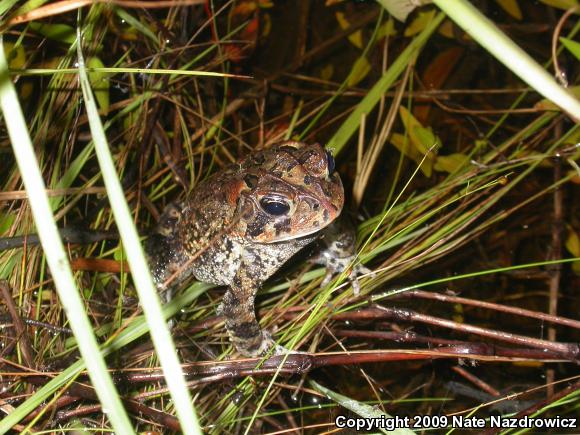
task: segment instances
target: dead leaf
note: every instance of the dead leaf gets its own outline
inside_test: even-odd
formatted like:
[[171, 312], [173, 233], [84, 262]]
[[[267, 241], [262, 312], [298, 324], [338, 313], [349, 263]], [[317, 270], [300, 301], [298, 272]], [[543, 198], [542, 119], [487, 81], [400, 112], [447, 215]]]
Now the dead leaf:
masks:
[[[348, 40], [356, 47], [363, 50], [363, 44], [362, 33], [359, 29], [348, 36]], [[342, 30], [346, 30], [350, 27], [350, 23], [343, 12], [336, 12], [335, 14], [337, 21], [339, 25]]]
[[455, 37], [454, 24], [451, 20], [447, 19], [445, 19], [438, 29], [438, 33], [450, 39], [454, 39]]
[[330, 81], [332, 79], [334, 72], [334, 67], [332, 64], [328, 64], [322, 68], [320, 72], [320, 78], [326, 81]]

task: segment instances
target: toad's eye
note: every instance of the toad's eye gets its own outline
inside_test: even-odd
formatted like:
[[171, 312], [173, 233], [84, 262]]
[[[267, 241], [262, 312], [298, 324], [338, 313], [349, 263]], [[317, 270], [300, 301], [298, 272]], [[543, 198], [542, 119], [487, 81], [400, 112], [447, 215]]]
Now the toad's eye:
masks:
[[330, 151], [326, 151], [326, 157], [327, 161], [328, 173], [331, 174], [334, 172], [335, 168], [335, 161]]
[[277, 198], [271, 198], [265, 197], [260, 200], [260, 204], [263, 210], [267, 213], [274, 216], [279, 216], [287, 214], [290, 209], [290, 205], [285, 201], [281, 199]]

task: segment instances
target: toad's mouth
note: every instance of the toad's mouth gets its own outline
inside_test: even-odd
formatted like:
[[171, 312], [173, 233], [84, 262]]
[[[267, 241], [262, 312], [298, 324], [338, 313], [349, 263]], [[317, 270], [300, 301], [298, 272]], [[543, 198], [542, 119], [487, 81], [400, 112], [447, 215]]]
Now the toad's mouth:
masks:
[[[284, 236], [276, 237], [271, 240], [260, 243], [267, 244], [275, 244], [280, 242], [284, 242], [292, 240], [299, 240], [307, 238], [310, 236], [319, 232], [333, 222], [336, 218], [331, 220], [325, 225], [297, 235], [298, 234], [289, 234]], [[340, 216], [338, 213], [336, 217]]]

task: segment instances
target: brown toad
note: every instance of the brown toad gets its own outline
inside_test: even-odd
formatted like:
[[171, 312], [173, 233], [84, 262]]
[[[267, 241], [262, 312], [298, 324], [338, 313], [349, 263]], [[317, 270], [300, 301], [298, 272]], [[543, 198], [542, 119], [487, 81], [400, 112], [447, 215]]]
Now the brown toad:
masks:
[[[230, 286], [222, 301], [221, 309], [230, 338], [238, 351], [249, 356], [263, 354], [272, 344], [272, 340], [260, 327], [255, 317], [254, 301], [258, 288], [295, 253], [318, 238], [322, 230], [334, 221], [340, 214], [344, 203], [344, 193], [341, 181], [334, 169], [334, 161], [330, 153], [321, 146], [288, 141], [268, 149], [256, 152], [215, 174], [199, 184], [183, 202], [169, 206], [161, 217], [156, 234], [149, 238], [146, 248], [154, 278], [160, 290], [165, 288], [164, 283], [169, 279], [173, 288], [193, 278], [204, 282]], [[330, 270], [337, 271], [335, 264], [329, 264]], [[318, 261], [328, 263], [322, 255]], [[347, 258], [338, 252], [338, 257]], [[352, 251], [346, 257], [351, 258]]]

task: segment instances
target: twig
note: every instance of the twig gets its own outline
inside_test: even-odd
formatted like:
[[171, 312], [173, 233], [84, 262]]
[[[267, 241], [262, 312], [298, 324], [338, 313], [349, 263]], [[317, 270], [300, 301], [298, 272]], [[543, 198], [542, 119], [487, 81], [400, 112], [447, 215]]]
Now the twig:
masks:
[[[163, 8], [179, 6], [186, 6], [199, 4], [203, 4], [206, 0], [164, 0], [150, 1], [128, 0], [65, 0], [58, 2], [49, 4], [44, 6], [14, 17], [9, 20], [7, 25], [10, 26], [64, 13], [84, 7], [99, 3], [113, 4], [121, 7], [142, 8]], [[3, 28], [7, 27], [4, 24]]]
[[[140, 403], [133, 399], [126, 398], [122, 398], [123, 405], [129, 410], [138, 415], [143, 416], [159, 424], [172, 431], [180, 431], [180, 426], [177, 418], [171, 415]], [[77, 382], [73, 382], [68, 388], [68, 395], [90, 400], [98, 400], [96, 393], [92, 387]], [[26, 378], [26, 381], [36, 385], [43, 385], [51, 379], [50, 377], [33, 374]], [[101, 409], [99, 405], [94, 409]], [[67, 403], [64, 400], [60, 405]], [[57, 418], [57, 420], [62, 421], [62, 418]]]
[[[96, 242], [107, 240], [118, 240], [119, 238], [118, 232], [114, 231], [100, 231], [86, 230], [74, 228], [64, 228], [59, 229], [59, 233], [64, 243], [79, 244], [90, 244]], [[27, 234], [29, 235], [22, 236], [8, 237], [0, 238], [0, 251], [23, 247], [25, 244], [30, 245], [36, 245], [40, 243], [39, 239], [37, 234]]]
[[[104, 187], [98, 187], [92, 186], [90, 187], [76, 187], [56, 189], [47, 189], [46, 192], [48, 197], [57, 197], [69, 195], [75, 195], [106, 194], [106, 191]], [[0, 201], [6, 201], [25, 200], [29, 197], [25, 190], [19, 190], [15, 191], [0, 192]]]
[[[562, 186], [558, 186], [554, 191], [553, 196], [553, 206], [554, 210], [551, 235], [552, 237], [550, 253], [550, 260], [560, 260], [562, 256], [562, 235], [563, 213], [563, 193]], [[561, 264], [555, 264], [550, 267], [549, 290], [549, 313], [553, 316], [557, 315], [562, 266]], [[562, 166], [560, 158], [556, 158], [554, 164], [554, 181], [557, 186], [562, 177]], [[546, 380], [548, 384], [547, 393], [549, 398], [554, 392], [552, 385], [555, 378], [554, 372], [551, 368], [546, 371]], [[556, 330], [552, 325], [548, 329], [548, 340], [553, 341], [557, 340]], [[556, 136], [561, 136], [561, 122], [555, 130]]]
[[548, 341], [490, 329], [459, 323], [415, 312], [411, 310], [398, 308], [391, 308], [378, 305], [375, 305], [376, 309], [385, 313], [388, 317], [402, 321], [420, 322], [486, 337], [515, 344], [553, 351], [567, 359], [574, 361], [580, 360], [580, 344], [576, 343], [556, 343]]
[[[275, 356], [263, 361], [258, 358], [251, 358], [229, 361], [205, 361], [182, 365], [183, 374], [190, 378], [195, 376], [200, 378], [188, 382], [189, 387], [193, 387], [232, 379], [245, 376], [267, 376], [278, 372], [286, 375], [305, 374], [317, 368], [339, 365], [343, 366], [394, 361], [425, 360], [448, 358], [454, 359], [458, 358], [492, 362], [503, 362], [524, 361], [528, 358], [498, 356], [498, 348], [486, 345], [474, 345], [465, 343], [472, 348], [467, 352], [465, 346], [447, 346], [430, 350], [384, 350], [368, 352], [348, 352], [315, 354], [295, 353], [286, 356], [282, 355]], [[137, 400], [166, 393], [167, 388], [160, 388], [129, 399], [123, 399], [124, 407], [172, 430], [179, 430], [178, 422], [173, 416], [141, 404]], [[129, 383], [144, 383], [165, 382], [161, 369], [142, 369], [120, 370], [113, 373], [116, 384]], [[59, 403], [63, 406], [71, 402], [76, 397], [92, 400], [96, 400], [96, 394], [92, 388], [79, 382], [74, 382], [68, 388], [67, 394], [70, 398]], [[18, 374], [21, 380], [40, 386], [50, 381], [51, 377], [44, 374], [24, 372]], [[561, 361], [548, 352], [530, 351], [537, 353], [531, 357], [535, 360], [552, 361]], [[58, 421], [80, 413], [58, 413]], [[525, 349], [505, 349], [505, 352], [519, 353], [529, 351]], [[99, 408], [90, 406], [79, 412], [93, 412]], [[480, 353], [469, 354], [473, 349]], [[278, 367], [284, 362], [283, 368]]]
[[460, 366], [455, 366], [451, 369], [467, 380], [475, 385], [479, 388], [487, 393], [493, 397], [497, 398], [501, 396], [500, 392], [498, 391], [486, 382], [469, 372], [464, 368]]
[[553, 315], [525, 309], [517, 307], [512, 307], [494, 303], [460, 297], [438, 293], [419, 290], [412, 290], [407, 292], [401, 293], [394, 297], [398, 298], [417, 297], [425, 299], [435, 300], [443, 302], [456, 303], [502, 312], [533, 318], [547, 322], [559, 324], [573, 328], [580, 329], [580, 321]]
[[572, 14], [576, 13], [580, 10], [580, 6], [576, 5], [565, 12], [560, 19], [557, 24], [554, 30], [552, 38], [551, 50], [552, 60], [554, 66], [555, 76], [562, 86], [567, 87], [568, 85], [568, 81], [565, 72], [560, 69], [557, 53], [557, 48], [559, 36], [565, 22]]
[[[59, 333], [63, 333], [69, 335], [73, 334], [71, 329], [59, 326], [29, 318], [24, 317], [20, 317], [25, 324], [32, 326], [43, 328]], [[6, 315], [0, 315], [0, 328], [13, 326], [13, 323], [11, 322], [12, 318]]]
[[[446, 358], [464, 358], [482, 361], [499, 362], [528, 360], [525, 358], [501, 356], [493, 355], [498, 348], [482, 345], [477, 349], [485, 351], [477, 354], [468, 354], [462, 346], [449, 346], [428, 350], [388, 350], [327, 353], [292, 353], [288, 356], [282, 355], [274, 356], [262, 362], [259, 358], [247, 358], [229, 361], [206, 361], [182, 365], [183, 372], [187, 377], [202, 376], [193, 382], [197, 385], [237, 378], [244, 376], [264, 376], [276, 373], [279, 369], [281, 374], [290, 375], [309, 373], [312, 369], [338, 365], [351, 365], [397, 361], [441, 359]], [[115, 374], [117, 381], [136, 383], [163, 382], [163, 375], [160, 369], [134, 369], [119, 371]], [[547, 358], [541, 358], [546, 353], [537, 353], [541, 360], [547, 361], [563, 361], [559, 358], [554, 359], [552, 354]], [[279, 367], [285, 357], [286, 361], [282, 368]]]
[[34, 353], [25, 325], [20, 316], [14, 304], [8, 282], [4, 280], [0, 280], [0, 291], [13, 322], [16, 334], [16, 339], [19, 343], [23, 358], [26, 365], [31, 368], [34, 368]]

